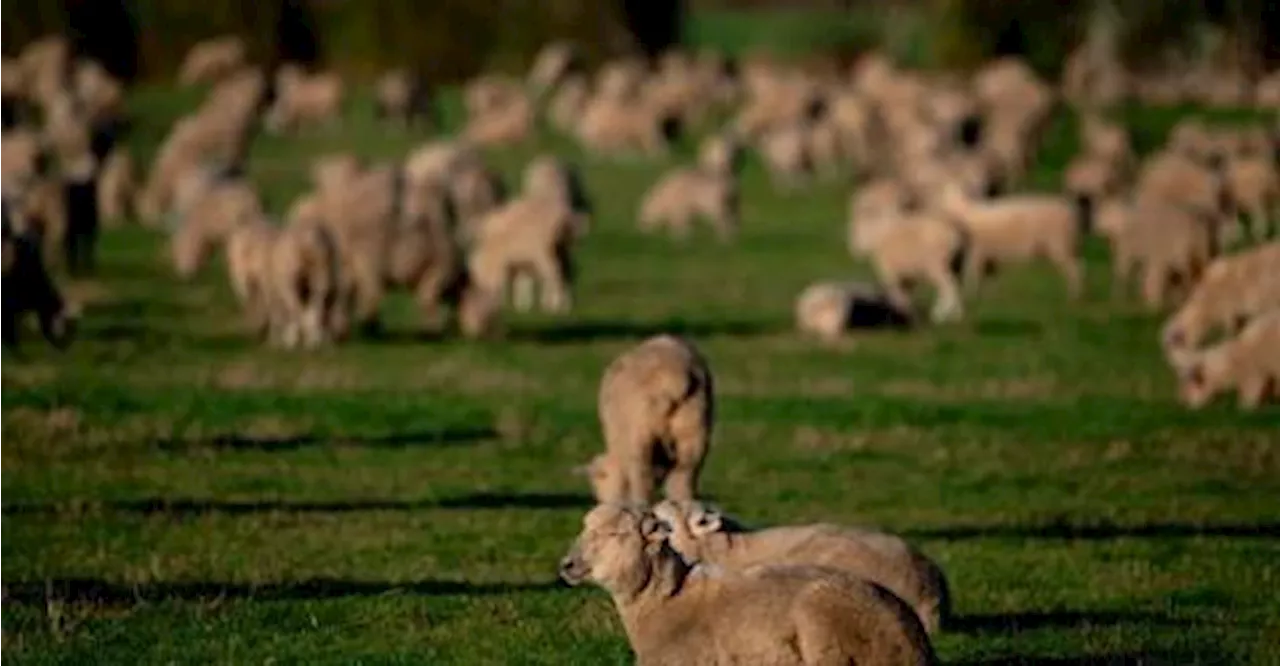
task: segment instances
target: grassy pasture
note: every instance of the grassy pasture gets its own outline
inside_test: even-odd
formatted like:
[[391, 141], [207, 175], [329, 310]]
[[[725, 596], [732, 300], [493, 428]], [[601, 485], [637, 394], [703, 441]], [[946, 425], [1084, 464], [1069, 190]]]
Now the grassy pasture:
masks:
[[[666, 163], [591, 160], [562, 139], [491, 155], [511, 179], [538, 150], [557, 149], [581, 161], [599, 216], [581, 248], [577, 308], [570, 317], [514, 316], [507, 339], [483, 342], [420, 339], [410, 299], [396, 295], [386, 307], [389, 335], [307, 355], [262, 350], [247, 341], [218, 261], [188, 285], [172, 279], [160, 234], [134, 228], [108, 232], [101, 243], [100, 277], [67, 285], [87, 305], [81, 336], [67, 352], [53, 352], [29, 334], [21, 356], [5, 352], [3, 370], [3, 660], [15, 664], [90, 663], [628, 664], [629, 651], [610, 603], [600, 590], [558, 588], [554, 569], [588, 507], [587, 488], [569, 469], [601, 448], [594, 401], [599, 372], [614, 355], [651, 333], [673, 330], [691, 336], [709, 357], [719, 385], [719, 424], [702, 488], [725, 508], [758, 523], [825, 521], [872, 523], [903, 533], [943, 564], [952, 582], [960, 622], [934, 642], [945, 664], [1280, 663], [1280, 411], [1239, 414], [1227, 400], [1195, 413], [1181, 409], [1155, 343], [1158, 320], [1131, 298], [1112, 298], [1105, 247], [1089, 246], [1087, 298], [1072, 304], [1047, 266], [1008, 270], [983, 287], [964, 324], [900, 333], [876, 333], [826, 349], [790, 331], [792, 298], [811, 280], [870, 274], [845, 254], [843, 237], [846, 185], [830, 182], [791, 196], [774, 194], [756, 163], [745, 172], [744, 234], [734, 245], [718, 245], [705, 228], [686, 246], [634, 231], [634, 204]], [[262, 138], [255, 146], [251, 174], [276, 212], [304, 188], [307, 158], [342, 147], [373, 158], [401, 156], [427, 136], [377, 127], [362, 96], [342, 130], [318, 130], [296, 140]], [[199, 95], [145, 89], [134, 95], [137, 149], [147, 156], [174, 117], [197, 102]], [[1055, 125], [1031, 186], [1051, 189], [1074, 146], [1074, 121], [1064, 116]], [[1182, 111], [1126, 110], [1142, 150], [1153, 148]]]

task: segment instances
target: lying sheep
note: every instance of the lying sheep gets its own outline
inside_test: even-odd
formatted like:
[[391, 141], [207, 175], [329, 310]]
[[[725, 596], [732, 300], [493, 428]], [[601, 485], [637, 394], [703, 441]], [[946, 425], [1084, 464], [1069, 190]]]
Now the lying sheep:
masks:
[[[907, 289], [909, 285], [918, 280], [928, 281], [937, 293], [929, 318], [936, 323], [963, 319], [964, 309], [957, 271], [967, 246], [966, 236], [962, 230], [944, 218], [929, 212], [907, 212], [889, 207], [889, 203], [860, 198], [852, 200], [847, 240], [848, 250], [853, 257], [867, 257], [894, 308], [902, 312], [914, 311]], [[887, 188], [884, 197], [902, 195]]]
[[284, 65], [278, 71], [276, 79], [276, 98], [264, 117], [264, 126], [269, 130], [277, 133], [294, 130], [307, 125], [338, 123], [341, 115], [345, 91], [343, 80], [334, 72], [311, 74], [294, 65]]
[[911, 323], [912, 313], [898, 308], [886, 294], [876, 285], [863, 282], [820, 282], [807, 286], [797, 298], [795, 306], [795, 317], [797, 329], [827, 341], [837, 340], [852, 329], [883, 327], [903, 327]]
[[887, 590], [836, 569], [802, 566], [761, 566], [734, 572], [686, 564], [668, 543], [669, 529], [649, 511], [603, 504], [589, 511], [583, 519], [583, 529], [560, 564], [560, 577], [572, 586], [589, 580], [611, 593], [639, 665], [698, 664], [768, 664], [776, 666], [838, 664], [877, 666], [936, 663], [929, 639], [909, 607]]
[[1208, 404], [1217, 394], [1236, 389], [1240, 408], [1250, 410], [1257, 408], [1263, 401], [1280, 399], [1280, 308], [1275, 308], [1255, 318], [1246, 325], [1237, 337], [1225, 340], [1207, 349], [1176, 354], [1171, 360], [1179, 378], [1180, 398], [1184, 404], [1194, 409], [1198, 409]]
[[1171, 280], [1187, 288], [1194, 284], [1217, 251], [1214, 224], [1194, 212], [1178, 206], [1148, 202], [1128, 203], [1116, 200], [1101, 204], [1097, 216], [1099, 228], [1111, 241], [1114, 283], [1117, 291], [1126, 284], [1135, 268], [1140, 268], [1142, 275], [1142, 293], [1144, 302], [1154, 311], [1165, 304]]
[[405, 68], [397, 68], [384, 73], [375, 84], [375, 116], [381, 120], [392, 120], [407, 128], [419, 121], [428, 126], [435, 122], [435, 114], [430, 91], [424, 78]]
[[943, 194], [943, 207], [963, 228], [967, 237], [967, 250], [965, 260], [965, 283], [975, 288], [984, 273], [994, 265], [1013, 262], [1024, 262], [1038, 257], [1047, 258], [1061, 272], [1071, 298], [1079, 298], [1083, 287], [1083, 270], [1080, 258], [1082, 226], [1076, 207], [1069, 201], [1057, 196], [1028, 194], [1004, 197], [982, 202], [972, 201], [960, 188], [950, 187]]
[[690, 564], [706, 564], [734, 571], [758, 565], [801, 565], [830, 567], [842, 570], [885, 588], [912, 607], [926, 631], [934, 635], [950, 617], [950, 594], [946, 577], [939, 566], [899, 537], [872, 529], [819, 524], [750, 529], [703, 502], [666, 500], [653, 507], [654, 514], [671, 528], [670, 545]]
[[70, 343], [75, 331], [78, 317], [77, 309], [66, 302], [47, 271], [42, 256], [40, 244], [27, 235], [18, 233], [13, 229], [6, 208], [3, 229], [3, 279], [0, 283], [3, 293], [3, 345], [15, 349], [19, 342], [19, 330], [22, 318], [30, 312], [36, 316], [42, 334], [54, 347], [63, 348]]
[[1239, 329], [1248, 320], [1280, 305], [1280, 241], [1271, 241], [1264, 244], [1229, 255], [1220, 256], [1211, 262], [1187, 299], [1176, 313], [1168, 319], [1161, 331], [1162, 344], [1167, 355], [1181, 350], [1198, 348], [1203, 340], [1217, 328], [1229, 332]]
[[663, 483], [667, 497], [679, 500], [694, 500], [702, 465], [710, 447], [715, 416], [715, 393], [712, 373], [704, 357], [691, 342], [672, 335], [660, 335], [648, 339], [615, 358], [604, 371], [598, 394], [598, 413], [605, 440], [605, 452], [595, 457], [586, 467], [598, 502], [651, 502], [656, 484]]
[[687, 237], [694, 218], [703, 218], [711, 224], [721, 241], [731, 240], [736, 234], [739, 225], [738, 204], [738, 185], [733, 174], [697, 168], [676, 168], [665, 175], [654, 184], [642, 199], [638, 214], [640, 230], [649, 231], [665, 225], [675, 237]]
[[[535, 285], [541, 293], [541, 304], [544, 311], [562, 313], [572, 309], [572, 282], [574, 277], [571, 253], [574, 241], [582, 234], [587, 222], [586, 217], [563, 202], [535, 196], [520, 196], [487, 213], [481, 222], [468, 259], [468, 272], [475, 288], [481, 290], [498, 302], [504, 300], [509, 279], [526, 273], [524, 285]], [[517, 309], [529, 309], [533, 304], [531, 299], [515, 301]], [[515, 293], [520, 298], [533, 295], [531, 291]]]
[[243, 66], [247, 59], [247, 48], [242, 38], [232, 35], [228, 35], [199, 42], [191, 47], [180, 66], [178, 77], [179, 83], [184, 86], [215, 81]]

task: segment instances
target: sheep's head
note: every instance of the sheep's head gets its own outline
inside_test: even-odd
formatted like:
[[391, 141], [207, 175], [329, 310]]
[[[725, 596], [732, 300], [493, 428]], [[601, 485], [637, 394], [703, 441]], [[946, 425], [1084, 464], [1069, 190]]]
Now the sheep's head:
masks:
[[626, 598], [634, 596], [650, 582], [654, 569], [663, 559], [674, 557], [666, 541], [670, 533], [668, 526], [647, 509], [613, 504], [600, 504], [583, 517], [583, 529], [566, 555], [560, 562], [559, 571], [560, 578], [569, 585], [577, 585], [587, 581], [595, 583], [614, 595]]
[[685, 561], [692, 564], [703, 560], [707, 536], [727, 530], [728, 523], [720, 511], [713, 506], [697, 501], [679, 501], [667, 499], [657, 504], [653, 509], [654, 514], [667, 525], [670, 531], [669, 542]]
[[1124, 202], [1117, 199], [1109, 199], [1100, 203], [1094, 215], [1096, 230], [1106, 237], [1114, 239], [1116, 235], [1128, 222], [1130, 218], [1130, 207]]
[[1193, 409], [1200, 409], [1209, 403], [1217, 392], [1216, 387], [1220, 385], [1218, 378], [1223, 372], [1222, 356], [1210, 350], [1202, 352], [1174, 352], [1172, 359], [1178, 378], [1180, 400], [1185, 405]]

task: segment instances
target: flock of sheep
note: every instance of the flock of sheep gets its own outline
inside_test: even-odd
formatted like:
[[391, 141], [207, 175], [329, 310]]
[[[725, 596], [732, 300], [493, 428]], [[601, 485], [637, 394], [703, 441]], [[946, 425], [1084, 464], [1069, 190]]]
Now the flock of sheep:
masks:
[[[849, 72], [816, 73], [756, 58], [735, 64], [714, 53], [669, 52], [652, 65], [638, 59], [615, 59], [590, 75], [572, 43], [548, 44], [525, 79], [487, 73], [465, 86], [466, 124], [457, 136], [435, 138], [394, 161], [368, 163], [347, 152], [323, 155], [309, 166], [310, 187], [275, 221], [245, 171], [251, 142], [259, 129], [282, 135], [340, 123], [348, 90], [339, 76], [285, 64], [269, 74], [249, 62], [244, 41], [226, 36], [193, 46], [180, 70], [180, 85], [210, 84], [202, 104], [170, 127], [144, 179], [120, 138], [127, 127], [124, 88], [96, 62], [76, 57], [68, 41], [53, 36], [3, 62], [4, 337], [15, 345], [20, 315], [34, 312], [47, 339], [63, 344], [75, 326], [76, 307], [63, 300], [45, 265], [61, 261], [73, 275], [92, 271], [97, 229], [130, 218], [167, 232], [174, 272], [189, 279], [219, 250], [250, 331], [271, 345], [312, 348], [378, 327], [381, 300], [388, 289], [406, 289], [417, 299], [426, 326], [440, 327], [448, 306], [463, 336], [490, 335], [505, 304], [562, 313], [573, 309], [574, 243], [591, 228], [592, 205], [574, 164], [549, 153], [530, 160], [514, 190], [485, 162], [483, 149], [526, 142], [538, 131], [558, 131], [598, 158], [663, 157], [680, 131], [710, 128], [691, 163], [673, 167], [656, 180], [636, 207], [636, 227], [687, 238], [695, 221], [706, 221], [721, 242], [732, 242], [740, 227], [740, 173], [747, 150], [757, 154], [776, 188], [794, 193], [816, 180], [854, 175], [846, 238], [849, 253], [870, 261], [876, 282], [817, 281], [795, 300], [797, 328], [828, 341], [864, 325], [911, 324], [919, 319], [910, 289], [923, 281], [936, 293], [926, 319], [938, 324], [965, 318], [966, 304], [994, 268], [1043, 259], [1057, 268], [1072, 299], [1083, 296], [1082, 240], [1096, 232], [1109, 241], [1117, 290], [1139, 270], [1144, 301], [1153, 309], [1175, 307], [1159, 339], [1187, 405], [1198, 406], [1231, 388], [1250, 409], [1280, 391], [1280, 240], [1276, 240], [1278, 126], [1215, 127], [1193, 117], [1180, 122], [1159, 151], [1139, 161], [1126, 128], [1097, 110], [1126, 97], [1280, 109], [1280, 80], [1242, 81], [1227, 76], [1137, 77], [1090, 48], [1072, 55], [1056, 90], [1015, 57], [992, 61], [969, 78], [904, 70], [882, 56], [866, 56]], [[713, 373], [688, 341], [660, 335], [621, 355], [603, 373], [598, 408], [607, 450], [584, 467], [599, 501], [560, 571], [569, 583], [591, 580], [611, 592], [641, 663], [928, 663], [934, 659], [928, 636], [945, 626], [950, 594], [941, 568], [897, 536], [870, 529], [815, 525], [749, 530], [696, 498], [714, 420]], [[1021, 193], [1059, 100], [1079, 110], [1081, 151], [1067, 167], [1061, 193]], [[377, 116], [385, 123], [438, 125], [431, 88], [409, 70], [384, 74], [375, 87]], [[668, 498], [653, 506], [655, 485], [662, 482]]]

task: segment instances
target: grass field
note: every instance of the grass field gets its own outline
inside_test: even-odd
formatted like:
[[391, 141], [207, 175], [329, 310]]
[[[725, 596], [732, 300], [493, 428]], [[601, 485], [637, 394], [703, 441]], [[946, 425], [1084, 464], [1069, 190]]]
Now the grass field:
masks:
[[[1010, 270], [985, 286], [965, 323], [937, 329], [867, 335], [827, 349], [791, 332], [791, 299], [810, 280], [869, 274], [846, 255], [842, 238], [846, 187], [833, 183], [791, 196], [774, 195], [756, 164], [746, 172], [744, 233], [736, 244], [721, 247], [706, 231], [684, 246], [633, 231], [634, 203], [664, 164], [593, 162], [554, 139], [550, 145], [582, 160], [599, 217], [581, 248], [577, 309], [570, 317], [514, 316], [507, 339], [483, 342], [420, 339], [409, 299], [398, 295], [387, 307], [388, 336], [307, 355], [265, 351], [247, 341], [218, 261], [190, 285], [172, 279], [160, 234], [132, 228], [107, 233], [101, 244], [100, 277], [67, 286], [87, 304], [80, 340], [60, 354], [28, 334], [22, 356], [5, 352], [3, 370], [3, 658], [5, 663], [628, 664], [630, 653], [608, 597], [597, 589], [559, 589], [554, 573], [589, 504], [585, 482], [569, 470], [601, 448], [594, 401], [599, 373], [613, 356], [652, 332], [683, 332], [703, 348], [717, 376], [720, 418], [702, 489], [728, 510], [756, 523], [823, 521], [878, 524], [905, 535], [946, 567], [960, 620], [934, 641], [944, 663], [1280, 664], [1280, 412], [1273, 408], [1245, 416], [1225, 401], [1193, 414], [1180, 408], [1156, 345], [1158, 322], [1131, 298], [1112, 299], [1104, 248], [1089, 247], [1088, 298], [1069, 304], [1057, 276], [1045, 267]], [[299, 140], [260, 139], [251, 174], [277, 212], [304, 187], [307, 156], [348, 147], [368, 156], [400, 156], [425, 137], [374, 127], [362, 105], [343, 131], [319, 131]], [[138, 146], [145, 155], [193, 95], [146, 89], [134, 96]], [[1054, 129], [1034, 186], [1051, 188], [1075, 141], [1066, 117]], [[1157, 143], [1177, 113], [1131, 111], [1141, 148]], [[492, 156], [510, 176], [542, 145]]]

